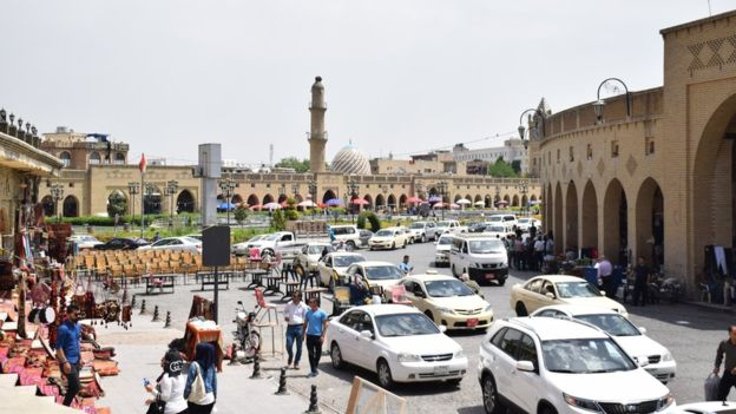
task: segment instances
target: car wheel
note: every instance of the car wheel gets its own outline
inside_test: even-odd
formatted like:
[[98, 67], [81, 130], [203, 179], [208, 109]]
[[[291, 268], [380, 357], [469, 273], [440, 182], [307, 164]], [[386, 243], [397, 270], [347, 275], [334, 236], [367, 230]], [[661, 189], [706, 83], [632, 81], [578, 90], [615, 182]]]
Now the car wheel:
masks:
[[396, 248], [396, 244], [394, 241], [392, 244], [392, 250], [395, 250]]
[[528, 312], [525, 306], [522, 302], [517, 302], [515, 309], [517, 316], [521, 317], [526, 316], [528, 316]]
[[552, 407], [548, 405], [544, 405], [540, 408], [539, 413], [542, 414], [557, 414], [557, 410], [556, 410]]
[[497, 414], [502, 413], [505, 411], [499, 401], [498, 395], [494, 380], [491, 375], [486, 375], [482, 381], [482, 388], [483, 404], [486, 414]]
[[344, 367], [344, 361], [342, 357], [341, 351], [338, 344], [334, 341], [331, 346], [330, 356], [331, 358], [333, 368], [340, 369]]
[[387, 389], [391, 388], [394, 384], [390, 368], [387, 362], [383, 359], [379, 359], [377, 363], [377, 373], [378, 381], [382, 388]]
[[504, 286], [506, 281], [506, 279], [499, 279], [497, 280], [498, 286]]
[[427, 242], [427, 238], [426, 234], [422, 234], [421, 239], [421, 243], [425, 243]]
[[329, 291], [334, 294], [336, 283], [335, 279], [334, 277], [330, 277], [328, 288]]
[[434, 322], [436, 323], [434, 319], [433, 314], [430, 310], [426, 310], [428, 311], [425, 311], [425, 315], [429, 318]]
[[348, 241], [346, 244], [346, 250], [349, 252], [354, 251], [356, 247], [355, 243], [352, 241]]
[[451, 271], [453, 276], [456, 277], [458, 277], [459, 276], [456, 271], [454, 264], [451, 267]]

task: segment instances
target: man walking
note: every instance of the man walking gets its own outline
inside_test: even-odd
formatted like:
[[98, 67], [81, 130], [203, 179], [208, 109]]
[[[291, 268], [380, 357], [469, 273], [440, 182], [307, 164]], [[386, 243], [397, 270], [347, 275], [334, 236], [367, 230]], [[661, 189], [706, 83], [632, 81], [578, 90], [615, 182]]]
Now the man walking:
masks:
[[66, 406], [70, 406], [73, 400], [81, 388], [79, 377], [80, 363], [80, 344], [81, 328], [78, 323], [79, 315], [79, 307], [74, 304], [70, 304], [67, 308], [67, 318], [59, 327], [57, 332], [56, 351], [56, 357], [60, 365], [62, 373], [67, 381], [67, 388], [63, 403]]
[[650, 271], [643, 257], [639, 256], [637, 260], [637, 265], [633, 268], [634, 276], [633, 305], [635, 306], [639, 306], [639, 299], [642, 297], [641, 306], [645, 306], [648, 300], [648, 280]]
[[409, 255], [404, 255], [402, 261], [399, 265], [400, 270], [405, 274], [409, 274], [413, 270], [413, 266], [409, 262], [410, 258]]
[[322, 346], [324, 342], [327, 325], [327, 315], [319, 306], [317, 298], [311, 297], [308, 302], [310, 308], [305, 315], [304, 325], [305, 337], [309, 359], [310, 367], [310, 373], [307, 377], [314, 377], [318, 375], [317, 369], [322, 352]]
[[[292, 300], [286, 306], [284, 310], [285, 320], [287, 322], [286, 339], [286, 344], [288, 356], [287, 368], [291, 367], [293, 360], [293, 369], [299, 369], [299, 363], [301, 358], [303, 342], [303, 328], [306, 314], [309, 309], [302, 301], [302, 293], [297, 291], [292, 294]], [[293, 349], [295, 344], [296, 349], [295, 356]]]
[[604, 256], [602, 254], [595, 266], [598, 272], [598, 277], [599, 283], [604, 291], [607, 297], [612, 298], [614, 297], [613, 287], [612, 266], [611, 262]]
[[725, 401], [730, 391], [731, 387], [736, 386], [736, 325], [732, 325], [728, 328], [729, 338], [721, 342], [718, 346], [713, 373], [718, 374], [721, 364], [724, 360], [724, 354], [725, 356], [724, 371], [719, 384], [718, 401]]

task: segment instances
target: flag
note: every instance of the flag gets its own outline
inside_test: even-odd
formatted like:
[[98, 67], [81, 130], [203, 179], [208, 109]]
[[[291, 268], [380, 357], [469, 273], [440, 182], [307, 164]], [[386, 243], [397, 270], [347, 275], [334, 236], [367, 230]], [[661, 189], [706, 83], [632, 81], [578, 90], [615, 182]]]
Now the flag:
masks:
[[141, 173], [145, 173], [146, 169], [146, 165], [147, 165], [146, 161], [145, 156], [146, 155], [142, 154], [138, 165], [141, 172]]

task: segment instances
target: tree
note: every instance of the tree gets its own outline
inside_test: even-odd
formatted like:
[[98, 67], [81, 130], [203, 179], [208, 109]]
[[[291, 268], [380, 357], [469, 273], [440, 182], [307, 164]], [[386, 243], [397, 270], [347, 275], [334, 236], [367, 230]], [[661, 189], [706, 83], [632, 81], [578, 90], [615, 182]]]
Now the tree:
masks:
[[495, 177], [500, 177], [513, 178], [517, 177], [517, 174], [512, 166], [504, 161], [503, 157], [499, 157], [493, 165], [489, 166], [488, 171], [488, 175]]
[[514, 160], [513, 162], [512, 160], [511, 166], [518, 177], [521, 173], [521, 161], [519, 160]]
[[303, 173], [309, 171], [310, 167], [310, 161], [307, 159], [300, 161], [295, 157], [286, 157], [288, 158], [283, 158], [274, 166], [281, 168], [292, 168], [298, 173]]
[[246, 219], [248, 214], [248, 211], [244, 208], [239, 207], [235, 210], [234, 217], [236, 221], [241, 226]]

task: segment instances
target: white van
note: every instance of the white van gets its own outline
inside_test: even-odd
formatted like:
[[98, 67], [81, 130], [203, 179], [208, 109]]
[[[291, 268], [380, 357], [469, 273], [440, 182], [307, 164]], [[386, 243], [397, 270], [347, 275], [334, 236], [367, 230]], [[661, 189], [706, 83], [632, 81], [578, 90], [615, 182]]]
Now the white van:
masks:
[[360, 246], [361, 246], [360, 235], [359, 231], [355, 225], [334, 225], [330, 226], [337, 241], [341, 241], [348, 245], [348, 250], [353, 250]]
[[466, 272], [470, 278], [481, 284], [487, 284], [494, 281], [503, 286], [508, 276], [508, 254], [504, 243], [498, 238], [485, 235], [456, 235], [453, 239], [450, 254], [450, 266], [453, 275], [458, 276]]
[[496, 214], [492, 215], [488, 218], [488, 222], [495, 224], [503, 224], [507, 226], [508, 231], [514, 231], [514, 227], [518, 225], [518, 221], [515, 214], [510, 214], [506, 213], [504, 214]]

